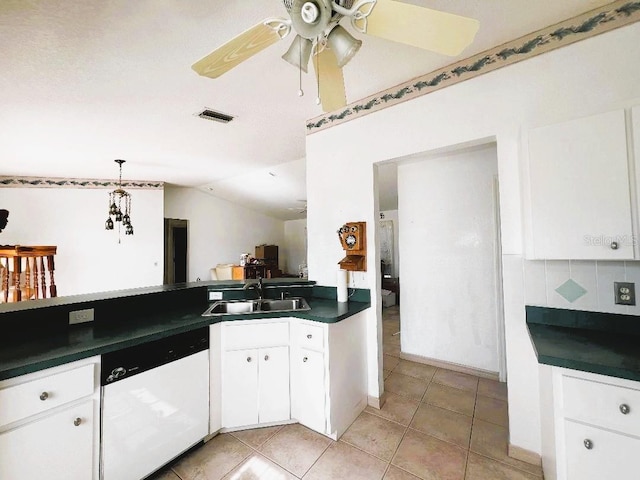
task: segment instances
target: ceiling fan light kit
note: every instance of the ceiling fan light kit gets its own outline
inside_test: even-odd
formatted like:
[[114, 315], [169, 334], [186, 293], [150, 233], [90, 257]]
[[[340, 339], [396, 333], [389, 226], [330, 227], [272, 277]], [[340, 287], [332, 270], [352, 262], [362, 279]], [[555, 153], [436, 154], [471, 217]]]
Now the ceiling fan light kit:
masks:
[[311, 40], [304, 38], [297, 34], [290, 47], [282, 57], [285, 61], [307, 73], [309, 60], [311, 56], [313, 46], [313, 42]]
[[336, 58], [338, 66], [341, 68], [349, 62], [361, 47], [363, 41], [355, 39], [346, 29], [339, 25], [336, 25], [331, 31], [327, 37], [327, 45], [333, 52]]
[[324, 112], [333, 111], [347, 105], [342, 69], [360, 49], [362, 41], [353, 37], [340, 23], [343, 18], [348, 18], [353, 28], [360, 33], [375, 36], [452, 56], [458, 55], [472, 42], [479, 27], [478, 20], [392, 0], [282, 0], [291, 19], [269, 18], [234, 38], [197, 62], [192, 67], [198, 74], [212, 78], [217, 78], [247, 59], [287, 36], [293, 28], [296, 35], [291, 45], [282, 58], [307, 74], [309, 59], [313, 58], [320, 100]]

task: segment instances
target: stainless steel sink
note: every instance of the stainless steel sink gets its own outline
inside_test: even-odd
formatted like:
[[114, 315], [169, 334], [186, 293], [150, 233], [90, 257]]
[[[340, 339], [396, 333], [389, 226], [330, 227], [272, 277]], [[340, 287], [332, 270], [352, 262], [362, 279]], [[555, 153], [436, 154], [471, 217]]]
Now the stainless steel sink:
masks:
[[201, 316], [234, 315], [261, 312], [285, 312], [305, 310], [311, 310], [305, 299], [301, 297], [294, 297], [285, 299], [239, 300], [223, 300], [213, 303]]
[[260, 306], [260, 311], [285, 311], [308, 310], [310, 309], [305, 299], [301, 297], [292, 297], [294, 298], [281, 299], [283, 300], [275, 299], [266, 299], [261, 301]]

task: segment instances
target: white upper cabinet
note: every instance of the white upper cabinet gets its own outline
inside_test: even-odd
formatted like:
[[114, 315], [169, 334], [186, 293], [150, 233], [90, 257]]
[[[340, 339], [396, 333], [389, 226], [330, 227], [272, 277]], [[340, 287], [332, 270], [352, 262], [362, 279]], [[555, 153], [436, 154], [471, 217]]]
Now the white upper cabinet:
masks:
[[625, 113], [623, 109], [533, 129], [528, 131], [528, 206], [525, 210], [525, 219], [528, 223], [526, 254], [529, 259], [604, 259], [623, 260], [635, 258], [633, 210]]

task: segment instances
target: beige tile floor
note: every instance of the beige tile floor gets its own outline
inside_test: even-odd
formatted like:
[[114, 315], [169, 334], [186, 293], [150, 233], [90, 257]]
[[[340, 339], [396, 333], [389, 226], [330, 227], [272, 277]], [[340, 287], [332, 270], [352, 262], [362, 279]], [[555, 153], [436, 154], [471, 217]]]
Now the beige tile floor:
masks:
[[400, 335], [394, 335], [399, 329], [399, 311], [397, 305], [383, 310], [384, 370], [387, 400], [381, 411], [368, 406], [337, 443], [298, 424], [249, 430], [219, 435], [154, 476], [152, 480], [285, 480], [294, 479], [317, 480], [540, 480], [542, 476], [541, 468], [507, 457], [508, 424], [506, 386], [498, 382], [399, 359]]

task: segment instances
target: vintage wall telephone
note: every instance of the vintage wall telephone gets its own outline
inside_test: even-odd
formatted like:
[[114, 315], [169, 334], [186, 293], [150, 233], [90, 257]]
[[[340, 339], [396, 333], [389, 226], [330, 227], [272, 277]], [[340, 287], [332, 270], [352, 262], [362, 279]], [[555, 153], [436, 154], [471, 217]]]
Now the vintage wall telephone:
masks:
[[366, 271], [366, 222], [351, 222], [343, 225], [337, 232], [343, 249], [345, 250], [346, 256], [339, 263], [341, 269], [352, 271]]

